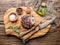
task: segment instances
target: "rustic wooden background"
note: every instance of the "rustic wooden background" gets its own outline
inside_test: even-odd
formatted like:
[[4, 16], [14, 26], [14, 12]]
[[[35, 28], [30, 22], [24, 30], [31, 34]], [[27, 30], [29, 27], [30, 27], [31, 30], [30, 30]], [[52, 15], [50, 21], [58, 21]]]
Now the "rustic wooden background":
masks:
[[[24, 0], [21, 1], [21, 0], [0, 0], [0, 45], [24, 45], [21, 40], [16, 37], [13, 36], [8, 36], [5, 34], [5, 28], [4, 28], [4, 24], [3, 24], [3, 16], [4, 16], [4, 14], [7, 9], [9, 9], [10, 7], [19, 7], [19, 6], [24, 6], [25, 5]], [[29, 42], [26, 43], [26, 45], [60, 45], [60, 13], [59, 12], [60, 12], [59, 8], [60, 9], [60, 2], [59, 2], [60, 0], [52, 0], [56, 2], [56, 4], [55, 4], [56, 6], [55, 7], [56, 9], [55, 10], [57, 10], [57, 16], [58, 16], [58, 19], [57, 20], [58, 22], [56, 22], [58, 27], [55, 28], [53, 26], [52, 29], [51, 28], [47, 35], [44, 36], [43, 37], [35, 38], [35, 39], [30, 40]], [[32, 3], [32, 1], [30, 0], [31, 2], [30, 3]], [[28, 0], [25, 1], [28, 1]], [[35, 1], [36, 1], [36, 0]], [[27, 3], [27, 2], [26, 2]], [[26, 5], [27, 5], [27, 4]], [[31, 5], [30, 6], [31, 6]]]

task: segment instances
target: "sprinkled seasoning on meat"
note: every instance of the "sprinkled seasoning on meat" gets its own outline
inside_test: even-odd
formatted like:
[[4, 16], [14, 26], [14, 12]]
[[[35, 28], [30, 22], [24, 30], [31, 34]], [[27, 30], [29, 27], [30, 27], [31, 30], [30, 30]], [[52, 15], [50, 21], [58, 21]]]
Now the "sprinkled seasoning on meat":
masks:
[[35, 19], [33, 15], [32, 14], [28, 14], [26, 15], [21, 18], [21, 22], [23, 26], [23, 27], [27, 28], [31, 28], [34, 24], [35, 23]]

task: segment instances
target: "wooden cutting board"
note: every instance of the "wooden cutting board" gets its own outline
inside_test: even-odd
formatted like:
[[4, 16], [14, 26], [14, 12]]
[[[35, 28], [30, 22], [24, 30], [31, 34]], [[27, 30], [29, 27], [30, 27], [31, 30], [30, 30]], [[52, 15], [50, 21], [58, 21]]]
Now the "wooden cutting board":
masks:
[[[17, 30], [19, 32], [26, 31], [24, 29], [26, 28], [22, 27], [21, 22], [21, 17], [27, 14], [26, 13], [25, 11], [27, 10], [27, 7], [21, 7], [23, 10], [23, 14], [21, 15], [17, 15], [18, 19], [18, 21], [13, 23], [10, 22], [8, 17], [10, 13], [11, 14], [13, 12], [17, 13], [16, 12], [17, 7], [15, 8], [11, 8], [6, 11], [4, 15], [4, 19], [5, 29], [6, 34], [8, 35], [8, 34], [17, 36], [18, 37], [20, 36], [17, 34], [12, 30], [11, 30], [7, 28], [11, 25], [17, 26], [21, 26], [21, 29]], [[51, 26], [52, 25], [48, 25], [47, 27], [41, 30], [40, 30], [34, 34], [34, 35], [30, 37], [30, 39], [42, 36], [46, 34], [49, 30]], [[31, 15], [32, 13], [33, 15], [36, 19], [36, 22], [34, 23], [37, 23], [42, 19], [44, 18], [35, 13], [33, 9], [31, 8], [33, 7], [30, 7], [31, 11]], [[48, 21], [47, 19], [46, 21]], [[32, 32], [31, 31], [31, 33], [32, 33]], [[28, 35], [29, 35], [29, 34], [28, 33]]]

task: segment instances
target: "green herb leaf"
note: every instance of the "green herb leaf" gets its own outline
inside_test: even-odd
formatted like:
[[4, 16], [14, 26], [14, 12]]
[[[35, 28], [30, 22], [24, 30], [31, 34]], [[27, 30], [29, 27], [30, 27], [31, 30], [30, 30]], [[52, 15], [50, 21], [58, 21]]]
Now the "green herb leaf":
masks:
[[51, 14], [54, 12], [51, 10], [47, 11]]
[[21, 28], [19, 27], [21, 26], [17, 27], [18, 26], [15, 27], [11, 25], [11, 26], [8, 27], [8, 29], [11, 29], [18, 34], [20, 33], [16, 31]]
[[14, 32], [15, 31], [19, 29], [17, 27], [13, 27]]
[[13, 26], [9, 26], [8, 29], [13, 29]]
[[21, 29], [21, 26], [15, 26], [19, 29]]

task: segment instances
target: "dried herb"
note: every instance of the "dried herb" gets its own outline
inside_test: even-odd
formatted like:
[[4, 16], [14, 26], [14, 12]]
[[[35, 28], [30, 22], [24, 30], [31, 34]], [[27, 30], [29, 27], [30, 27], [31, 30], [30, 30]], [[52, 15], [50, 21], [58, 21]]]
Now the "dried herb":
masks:
[[53, 13], [53, 10], [49, 9], [51, 10], [47, 11], [51, 14]]
[[20, 33], [16, 31], [21, 28], [19, 27], [21, 26], [18, 27], [17, 25], [16, 27], [11, 25], [11, 26], [8, 27], [8, 29], [11, 29], [18, 34]]

